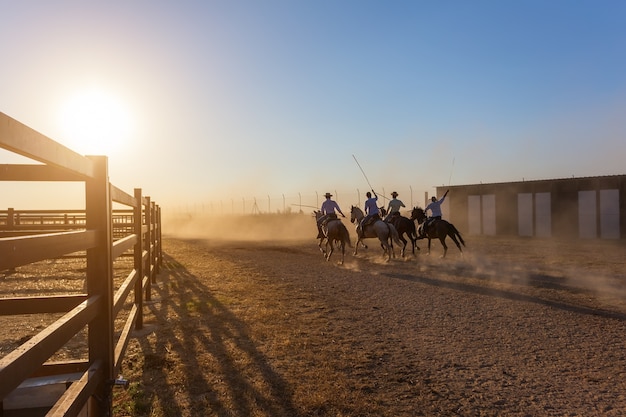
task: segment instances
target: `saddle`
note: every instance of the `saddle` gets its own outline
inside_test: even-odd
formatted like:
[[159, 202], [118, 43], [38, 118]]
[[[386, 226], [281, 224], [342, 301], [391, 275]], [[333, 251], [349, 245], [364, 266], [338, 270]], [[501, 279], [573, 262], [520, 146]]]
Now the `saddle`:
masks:
[[424, 223], [420, 226], [419, 230], [420, 230], [422, 236], [426, 236], [430, 227], [436, 223], [440, 219], [431, 218], [427, 218]]
[[325, 225], [332, 220], [337, 220], [338, 218], [337, 214], [335, 213], [329, 213], [322, 223], [322, 225]]
[[363, 231], [364, 231], [367, 226], [375, 223], [376, 221], [381, 220], [380, 214], [376, 214], [368, 218], [366, 217], [362, 220], [359, 226], [362, 232]]
[[318, 234], [317, 238], [322, 238], [324, 237], [323, 228], [326, 227], [329, 222], [333, 220], [338, 220], [338, 217], [336, 213], [329, 213], [329, 214], [322, 216], [318, 221]]

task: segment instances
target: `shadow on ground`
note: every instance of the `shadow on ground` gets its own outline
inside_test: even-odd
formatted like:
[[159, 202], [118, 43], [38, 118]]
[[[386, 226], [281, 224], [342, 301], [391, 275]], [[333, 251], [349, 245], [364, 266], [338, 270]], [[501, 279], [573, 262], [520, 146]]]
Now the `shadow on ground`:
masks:
[[159, 413], [143, 410], [150, 415], [181, 416], [247, 416], [252, 415], [299, 416], [292, 402], [292, 394], [288, 385], [272, 368], [249, 336], [246, 324], [237, 318], [227, 306], [228, 300], [219, 300], [200, 280], [170, 256], [164, 255], [164, 267], [157, 284], [153, 284], [153, 300], [146, 303], [147, 320], [154, 321], [159, 330], [150, 332], [150, 323], [146, 322], [146, 330], [136, 335], [144, 361], [141, 371], [143, 389], [146, 396], [144, 403], [160, 408]]

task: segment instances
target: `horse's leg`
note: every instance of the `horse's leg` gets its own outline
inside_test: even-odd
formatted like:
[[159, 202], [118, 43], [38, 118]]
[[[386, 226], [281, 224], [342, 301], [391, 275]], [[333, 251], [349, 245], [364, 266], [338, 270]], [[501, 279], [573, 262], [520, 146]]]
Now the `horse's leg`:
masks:
[[[405, 255], [405, 250], [408, 242], [407, 241], [404, 237], [404, 232], [403, 234], [399, 234], [399, 239], [402, 241], [403, 245], [401, 252], [401, 256], [404, 257]], [[409, 238], [410, 240], [410, 235]]]
[[326, 254], [326, 252], [322, 246], [322, 242], [323, 243], [325, 238], [320, 238], [318, 245], [319, 248], [321, 253], [325, 256]]
[[340, 242], [341, 254], [341, 265], [345, 264], [344, 263], [345, 255], [345, 243], [343, 239], [342, 238]]
[[455, 233], [450, 233], [448, 234], [454, 242], [461, 253], [462, 256], [463, 252], [463, 251], [460, 244], [458, 240], [454, 234]]
[[391, 250], [387, 242], [382, 240], [382, 237], [380, 240], [381, 244], [380, 245], [383, 250], [383, 257], [386, 253], [387, 257], [387, 261], [390, 261], [391, 257]]
[[[328, 239], [327, 241], [326, 248], [327, 249], [326, 260], [329, 261], [331, 256], [334, 251], [334, 244], [332, 239]], [[330, 249], [329, 247], [330, 245]]]
[[445, 258], [445, 257], [447, 253], [448, 248], [445, 242], [446, 236], [447, 235], [444, 235], [439, 238], [439, 239], [444, 249], [444, 252], [441, 258]]
[[428, 255], [430, 255], [431, 251], [431, 238], [429, 237], [427, 237], [428, 241]]
[[[390, 261], [392, 256], [393, 246], [390, 246], [389, 243], [391, 241], [391, 237], [389, 233], [384, 237], [379, 235], [378, 236], [381, 246], [383, 249], [383, 255], [387, 254], [387, 261]], [[393, 242], [391, 242], [391, 245], [393, 245]]]

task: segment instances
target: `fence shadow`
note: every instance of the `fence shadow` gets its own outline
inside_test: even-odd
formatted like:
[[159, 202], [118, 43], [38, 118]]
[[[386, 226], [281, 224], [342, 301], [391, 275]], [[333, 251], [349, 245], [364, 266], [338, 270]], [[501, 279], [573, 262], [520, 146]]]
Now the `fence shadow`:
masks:
[[[153, 332], [139, 332], [136, 336], [144, 357], [142, 373], [143, 385], [151, 392], [153, 403], [158, 403], [166, 416], [202, 415], [231, 416], [265, 415], [298, 417], [298, 413], [292, 401], [292, 390], [286, 382], [271, 366], [263, 353], [258, 350], [249, 333], [246, 323], [239, 319], [227, 306], [228, 300], [219, 300], [201, 280], [192, 274], [172, 257], [164, 254], [163, 265], [158, 284], [153, 287], [153, 301], [146, 304], [154, 318], [157, 329]], [[168, 383], [156, 383], [160, 380]]]

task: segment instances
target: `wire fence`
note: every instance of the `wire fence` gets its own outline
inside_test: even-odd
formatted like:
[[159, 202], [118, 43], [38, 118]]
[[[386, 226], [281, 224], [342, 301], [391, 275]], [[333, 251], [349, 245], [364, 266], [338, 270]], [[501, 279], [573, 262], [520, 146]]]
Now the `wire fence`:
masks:
[[[281, 194], [234, 197], [226, 199], [212, 200], [174, 207], [168, 210], [179, 215], [234, 215], [257, 214], [310, 214], [314, 210], [318, 210], [325, 199], [326, 192], [330, 192], [344, 213], [348, 214], [351, 206], [363, 207], [368, 189], [356, 189], [352, 190], [330, 190]], [[410, 187], [405, 189], [399, 188], [384, 188], [375, 191], [379, 198], [379, 206], [386, 208], [391, 197], [391, 192], [395, 191], [399, 194], [397, 198], [405, 204], [407, 211], [416, 206], [424, 207], [428, 198], [428, 192]]]

